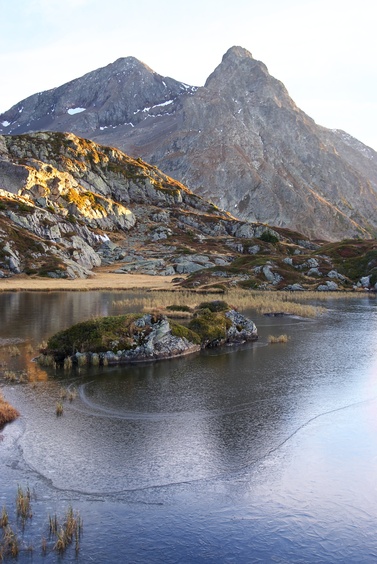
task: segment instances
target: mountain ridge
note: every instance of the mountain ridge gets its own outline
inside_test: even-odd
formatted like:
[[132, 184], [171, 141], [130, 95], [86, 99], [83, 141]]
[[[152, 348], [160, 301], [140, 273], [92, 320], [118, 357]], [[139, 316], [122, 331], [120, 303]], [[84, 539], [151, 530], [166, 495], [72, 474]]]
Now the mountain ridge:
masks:
[[0, 116], [0, 133], [11, 134], [42, 129], [69, 131], [103, 144], [118, 147], [135, 158], [139, 156], [178, 180], [200, 195], [245, 220], [266, 223], [299, 231], [312, 238], [335, 240], [347, 237], [375, 237], [377, 232], [377, 153], [347, 134], [319, 126], [297, 107], [283, 84], [269, 74], [266, 66], [241, 47], [231, 47], [202, 87], [193, 87], [159, 75], [133, 57], [124, 58], [55, 89], [27, 98]]

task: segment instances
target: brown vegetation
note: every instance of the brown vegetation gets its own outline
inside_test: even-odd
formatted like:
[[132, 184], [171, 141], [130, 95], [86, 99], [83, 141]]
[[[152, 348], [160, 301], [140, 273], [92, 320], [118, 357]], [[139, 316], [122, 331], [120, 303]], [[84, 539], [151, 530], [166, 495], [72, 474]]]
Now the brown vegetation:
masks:
[[[226, 301], [233, 307], [241, 311], [249, 309], [254, 310], [258, 313], [263, 314], [276, 312], [301, 316], [302, 317], [315, 317], [324, 312], [323, 308], [305, 304], [299, 303], [299, 300], [305, 292], [301, 292], [297, 295], [290, 292], [268, 292], [237, 289], [233, 289], [226, 292]], [[150, 292], [147, 296], [135, 297], [114, 302], [117, 308], [121, 309], [131, 307], [135, 310], [148, 311], [155, 309], [166, 311], [173, 302], [177, 308], [177, 305], [187, 306], [193, 309], [202, 301], [202, 294], [194, 291], [189, 291], [154, 292]], [[220, 300], [224, 299], [224, 293], [214, 294], [211, 293], [211, 300]], [[313, 301], [313, 293], [311, 293], [311, 298]], [[316, 298], [320, 296], [315, 293]]]
[[283, 335], [277, 336], [270, 335], [268, 338], [269, 345], [270, 344], [283, 343], [287, 343], [289, 339], [289, 337], [285, 334], [281, 334]]
[[0, 428], [4, 426], [6, 424], [14, 420], [19, 416], [19, 412], [6, 401], [1, 391], [0, 392]]
[[[29, 487], [24, 490], [21, 486], [18, 486], [16, 502], [17, 526], [10, 524], [7, 508], [3, 506], [0, 516], [0, 562], [9, 558], [17, 558], [20, 553], [30, 553], [34, 551], [32, 544], [27, 545], [18, 536], [18, 529], [20, 524], [22, 528], [22, 538], [28, 520], [32, 517], [31, 499], [32, 497]], [[64, 516], [62, 522], [55, 513], [54, 517], [49, 516], [49, 538], [42, 537], [41, 544], [42, 554], [46, 557], [48, 550], [55, 551], [62, 555], [74, 541], [76, 556], [78, 555], [80, 548], [80, 540], [83, 528], [83, 521], [78, 512], [74, 511], [70, 505]]]

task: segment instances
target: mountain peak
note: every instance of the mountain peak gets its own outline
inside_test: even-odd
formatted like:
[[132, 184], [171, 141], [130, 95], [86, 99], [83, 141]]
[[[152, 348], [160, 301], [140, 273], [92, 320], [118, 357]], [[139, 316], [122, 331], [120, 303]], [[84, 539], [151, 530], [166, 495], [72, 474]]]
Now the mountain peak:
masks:
[[271, 75], [263, 62], [253, 58], [250, 52], [239, 46], [232, 46], [201, 88], [192, 87], [156, 73], [135, 57], [125, 57], [50, 91], [31, 96], [0, 115], [0, 134], [17, 134], [40, 130], [70, 131], [86, 138], [121, 149], [133, 156], [144, 158], [225, 209], [231, 210], [244, 219], [290, 228], [311, 237], [333, 239], [358, 236], [375, 236], [377, 232], [377, 155], [345, 134], [329, 131], [316, 125], [314, 121], [297, 107], [282, 83]]
[[253, 59], [253, 57], [251, 53], [246, 49], [240, 46], [234, 46], [230, 48], [229, 47], [228, 51], [224, 54], [222, 61], [230, 60], [234, 60], [235, 61], [245, 59]]
[[252, 54], [245, 48], [238, 46], [232, 46], [223, 56], [221, 62], [213, 72], [207, 79], [205, 86], [208, 87], [212, 82], [212, 85], [219, 83], [229, 84], [229, 77], [232, 76], [238, 81], [248, 76], [250, 79], [263, 81], [271, 79], [266, 66], [261, 62], [253, 58]]
[[116, 68], [120, 70], [137, 69], [142, 68], [155, 75], [155, 72], [150, 67], [138, 59], [132, 56], [124, 57], [119, 58], [114, 62], [107, 66], [109, 67]]

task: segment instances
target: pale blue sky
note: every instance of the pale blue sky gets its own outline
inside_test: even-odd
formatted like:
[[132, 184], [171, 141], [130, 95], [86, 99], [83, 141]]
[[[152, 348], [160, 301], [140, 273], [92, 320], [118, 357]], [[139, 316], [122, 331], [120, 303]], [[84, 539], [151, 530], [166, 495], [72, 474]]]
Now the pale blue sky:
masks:
[[330, 128], [343, 129], [377, 150], [377, 64], [375, 38], [375, 23], [377, 19], [377, 2], [373, 0], [237, 0], [192, 0], [186, 3], [169, 0], [140, 0], [133, 2], [129, 0], [0, 0], [0, 68], [1, 74], [0, 111], [4, 111], [17, 102], [33, 93], [52, 88], [124, 56], [135, 56], [159, 73], [193, 85], [202, 86], [230, 46], [239, 45], [249, 50], [253, 56], [266, 64], [271, 74], [283, 82], [297, 105], [320, 124]]

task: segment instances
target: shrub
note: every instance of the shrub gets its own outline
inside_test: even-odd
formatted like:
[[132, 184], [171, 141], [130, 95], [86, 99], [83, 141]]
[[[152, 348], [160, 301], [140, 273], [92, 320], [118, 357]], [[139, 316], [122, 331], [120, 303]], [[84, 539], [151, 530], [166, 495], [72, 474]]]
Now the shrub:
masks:
[[229, 310], [229, 306], [225, 301], [219, 300], [213, 300], [215, 301], [207, 302], [202, 302], [198, 307], [198, 309], [207, 309], [212, 312], [221, 312]]
[[167, 310], [172, 311], [187, 312], [191, 312], [192, 310], [189, 306], [185, 305], [177, 305], [173, 304], [166, 307]]
[[32, 213], [34, 210], [35, 209], [31, 206], [21, 201], [19, 201], [18, 204], [18, 208], [19, 212], [24, 213]]
[[270, 232], [271, 231], [265, 230], [259, 238], [261, 240], [265, 242], [274, 244], [278, 242], [279, 241], [278, 237], [277, 237]]

